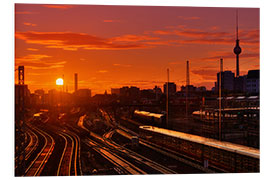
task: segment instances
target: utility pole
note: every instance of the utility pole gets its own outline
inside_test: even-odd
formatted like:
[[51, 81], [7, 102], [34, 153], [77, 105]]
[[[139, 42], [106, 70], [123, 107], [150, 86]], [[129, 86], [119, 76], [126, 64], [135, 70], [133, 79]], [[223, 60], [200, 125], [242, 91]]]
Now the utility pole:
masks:
[[222, 132], [221, 127], [222, 127], [221, 124], [222, 119], [221, 118], [221, 114], [222, 102], [222, 98], [221, 100], [222, 96], [222, 80], [223, 64], [223, 60], [221, 57], [220, 62], [220, 67], [219, 82], [219, 139], [221, 142], [222, 138], [222, 134], [221, 130]]
[[167, 119], [166, 125], [168, 129], [169, 125], [169, 69], [167, 69], [167, 79], [166, 94], [166, 121]]
[[74, 75], [74, 91], [75, 93], [78, 89], [78, 75], [76, 72]]
[[188, 92], [189, 94], [188, 89], [190, 84], [189, 73], [189, 61], [187, 61], [186, 68], [186, 118], [188, 118]]

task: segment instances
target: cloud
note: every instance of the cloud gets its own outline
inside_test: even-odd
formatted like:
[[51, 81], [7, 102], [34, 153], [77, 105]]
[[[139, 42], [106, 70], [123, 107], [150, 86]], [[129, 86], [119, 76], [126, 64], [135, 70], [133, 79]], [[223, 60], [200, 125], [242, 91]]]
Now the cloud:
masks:
[[[183, 26], [179, 29], [181, 30], [157, 30], [152, 32], [153, 34], [162, 35], [170, 35], [179, 36], [180, 39], [177, 39], [174, 41], [180, 44], [221, 44], [225, 45], [227, 44], [231, 44], [236, 41], [235, 40], [235, 34], [233, 33], [226, 32], [208, 31], [204, 31], [197, 29], [188, 29]], [[259, 44], [259, 30], [254, 29], [256, 30], [240, 31], [239, 34], [240, 43], [246, 45], [254, 45], [258, 46]]]
[[205, 80], [216, 80], [216, 75], [218, 71], [217, 69], [209, 69], [201, 68], [199, 69], [195, 69], [191, 70], [192, 73], [200, 76]]
[[67, 61], [58, 61], [50, 62], [43, 60], [45, 59], [53, 57], [51, 56], [40, 54], [30, 54], [25, 56], [20, 57], [16, 57], [15, 60], [15, 65], [18, 66], [22, 65], [32, 69], [47, 69], [62, 68], [66, 62]]
[[186, 63], [182, 61], [173, 61], [168, 63], [171, 65], [180, 65], [178, 64], [184, 65]]
[[221, 28], [217, 26], [214, 26], [210, 27], [210, 29], [211, 30], [215, 31], [220, 29]]
[[225, 32], [212, 32], [204, 31], [196, 29], [185, 29], [181, 30], [161, 30], [153, 31], [154, 34], [165, 35], [174, 35], [188, 37], [223, 37], [232, 36], [232, 34]]
[[114, 42], [112, 37], [111, 39], [103, 38], [83, 33], [61, 32], [37, 32], [30, 31], [26, 32], [16, 32], [15, 35], [16, 38], [21, 39], [25, 41], [29, 44], [36, 44], [45, 45], [45, 47], [50, 48], [61, 48], [65, 50], [77, 50], [80, 48], [89, 50], [94, 49], [92, 50], [97, 50], [126, 49], [130, 49], [147, 48], [145, 45], [136, 43], [122, 42]]
[[115, 20], [110, 19], [106, 20], [103, 20], [103, 22], [107, 23], [120, 22], [122, 21], [118, 20]]
[[131, 83], [137, 83], [141, 84], [139, 83], [144, 84], [144, 83], [149, 84], [150, 83], [151, 84], [155, 83], [160, 84], [164, 83], [164, 81], [160, 81], [146, 80], [132, 80]]
[[173, 31], [157, 30], [152, 32], [155, 34], [162, 35], [169, 35], [174, 34]]
[[[219, 60], [221, 58], [223, 58], [225, 60], [231, 59], [235, 59], [235, 54], [232, 52], [222, 52], [224, 53], [219, 53], [216, 55], [211, 56], [199, 59], [202, 60], [208, 61]], [[240, 59], [245, 58], [259, 58], [259, 53], [242, 53], [244, 54], [240, 54]]]
[[199, 17], [194, 16], [190, 17], [178, 16], [179, 19], [188, 20], [199, 20], [201, 18]]
[[117, 37], [111, 38], [112, 41], [119, 42], [135, 42], [142, 41], [157, 40], [161, 38], [157, 37], [153, 37], [144, 35], [136, 35], [129, 34], [125, 35]]
[[113, 64], [113, 66], [124, 67], [131, 67], [131, 65], [125, 64]]
[[15, 14], [19, 14], [28, 15], [33, 14], [37, 14], [37, 12], [23, 11], [19, 12], [15, 12]]
[[105, 70], [100, 70], [97, 72], [102, 73], [107, 73], [109, 71]]
[[40, 59], [49, 58], [53, 56], [50, 56], [42, 54], [30, 54], [25, 56], [17, 58], [16, 59], [17, 62], [24, 61], [34, 61], [36, 62], [42, 60]]
[[27, 48], [28, 51], [38, 51], [38, 49], [32, 48]]
[[178, 30], [174, 31], [175, 35], [181, 36], [192, 37], [226, 37], [231, 35], [230, 33], [224, 32], [212, 32], [204, 31], [196, 29], [187, 29], [180, 31]]
[[43, 7], [56, 9], [60, 9], [64, 10], [69, 9], [75, 7], [71, 5], [43, 5]]
[[[169, 40], [165, 41], [154, 41], [144, 42], [144, 44], [151, 45], [170, 45], [174, 44], [172, 43], [176, 41], [173, 40]], [[175, 44], [173, 45], [177, 45], [179, 44]]]
[[29, 26], [38, 26], [36, 24], [30, 23], [25, 22], [24, 24], [23, 22], [24, 25]]

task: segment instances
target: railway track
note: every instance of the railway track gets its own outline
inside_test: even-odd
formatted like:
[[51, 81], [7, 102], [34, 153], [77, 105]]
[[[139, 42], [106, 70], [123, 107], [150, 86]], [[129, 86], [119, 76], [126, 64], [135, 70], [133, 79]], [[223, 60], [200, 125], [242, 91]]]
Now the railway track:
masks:
[[80, 156], [80, 140], [79, 136], [75, 133], [69, 130], [65, 127], [61, 126], [61, 124], [55, 124], [53, 125], [47, 124], [43, 126], [43, 127], [55, 137], [57, 146], [56, 150], [53, 154], [53, 159], [50, 159], [49, 166], [46, 170], [47, 174], [43, 173], [41, 174], [44, 175], [50, 174], [56, 176], [73, 176], [82, 175]]
[[[139, 143], [144, 146], [162, 154], [169, 157], [174, 159], [185, 164], [198, 170], [202, 172], [211, 173], [213, 173], [216, 172], [207, 168], [205, 168], [190, 160], [186, 158], [185, 158], [176, 152], [173, 151], [157, 145], [150, 142], [148, 142], [144, 140], [140, 139]], [[130, 140], [133, 134], [131, 135], [127, 130], [128, 129], [118, 128], [120, 129], [116, 129], [116, 132], [121, 135], [125, 137]]]
[[[71, 137], [73, 137], [75, 143], [74, 156], [74, 175], [83, 175], [82, 171], [81, 162], [81, 155], [80, 157], [81, 151], [81, 141], [79, 136], [75, 133], [71, 131], [67, 131]], [[71, 126], [68, 126], [69, 128], [74, 130], [75, 129]]]
[[26, 162], [37, 147], [39, 143], [39, 140], [37, 134], [29, 128], [27, 129], [30, 139], [30, 141], [28, 145], [25, 150], [26, 154], [25, 158]]
[[155, 171], [160, 174], [176, 174], [178, 173], [166, 167], [151, 160], [150, 159], [143, 156], [122, 146], [111, 140], [111, 138], [115, 131], [111, 131], [103, 135], [103, 137], [107, 140], [105, 140], [107, 143], [109, 145], [118, 151], [118, 152], [123, 153], [133, 159], [145, 166], [149, 166], [150, 167]]
[[72, 137], [66, 133], [62, 132], [64, 133], [59, 133], [59, 134], [65, 141], [65, 146], [59, 163], [57, 172], [57, 176], [70, 176], [71, 174], [72, 159], [74, 146], [74, 141]]
[[110, 140], [111, 135], [112, 137], [112, 132], [107, 133], [103, 135], [103, 137], [100, 136], [88, 130], [91, 136], [96, 139], [96, 141], [90, 140], [92, 139], [87, 139], [85, 142], [86, 144], [100, 154], [109, 161], [124, 171], [128, 174], [176, 174], [176, 172], [170, 169], [152, 161], [138, 154], [119, 145]]
[[[31, 127], [31, 128], [44, 138], [44, 144], [40, 151], [36, 156], [34, 159], [26, 169], [25, 172], [24, 176], [39, 176], [48, 160], [54, 148], [55, 143], [53, 137], [44, 131], [36, 127], [32, 126]], [[32, 154], [33, 150], [32, 149], [32, 152], [30, 151]], [[38, 137], [37, 140], [38, 142]]]
[[[198, 164], [184, 158], [180, 158], [182, 157], [178, 155], [180, 154], [175, 154], [175, 152], [168, 150], [167, 151], [163, 150], [163, 147], [155, 147], [157, 146], [148, 142], [147, 143], [142, 140], [140, 140], [139, 143], [144, 146], [156, 151], [164, 155], [174, 159], [187, 165], [184, 166], [190, 166], [196, 169], [202, 172], [211, 173], [215, 172], [215, 171], [205, 168]], [[133, 129], [134, 127], [131, 128], [132, 130], [120, 125], [117, 125], [118, 129], [116, 129], [117, 133], [118, 133], [127, 138], [128, 138], [130, 141], [132, 136], [139, 136], [139, 134]], [[140, 124], [130, 119], [126, 119], [128, 118], [124, 119], [125, 122], [130, 122], [125, 125], [130, 125], [132, 124], [136, 126], [139, 126]], [[107, 139], [110, 139], [113, 133], [107, 133]], [[108, 112], [103, 111], [105, 115], [110, 116]], [[111, 141], [111, 142], [115, 143], [116, 142]], [[131, 127], [129, 126], [128, 126], [129, 128]]]
[[132, 175], [139, 174], [146, 174], [148, 173], [133, 164], [129, 162], [115, 153], [111, 152], [111, 150], [105, 147], [101, 144], [88, 138], [89, 139], [84, 140], [84, 143], [88, 146], [94, 150], [110, 162], [115, 165], [115, 167], [119, 170], [120, 174], [134, 174]]
[[[25, 149], [25, 160], [26, 162], [33, 153], [37, 147], [39, 142], [37, 134], [29, 128], [27, 128], [26, 132], [28, 138], [29, 136], [29, 142], [26, 148]], [[15, 159], [15, 163], [18, 159], [18, 158], [17, 156]], [[15, 169], [17, 169], [18, 168], [16, 164]]]
[[62, 154], [59, 164], [57, 172], [57, 176], [68, 176], [73, 175], [75, 176], [84, 174], [82, 172], [80, 157], [80, 139], [76, 134], [72, 132], [67, 130], [64, 130], [59, 133], [59, 134], [65, 141], [65, 147]]

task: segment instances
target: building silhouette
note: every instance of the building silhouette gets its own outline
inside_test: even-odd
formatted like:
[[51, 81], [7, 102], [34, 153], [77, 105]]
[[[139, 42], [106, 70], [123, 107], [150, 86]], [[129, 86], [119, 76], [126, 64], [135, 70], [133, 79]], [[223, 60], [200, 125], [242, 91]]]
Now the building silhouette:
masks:
[[114, 95], [120, 95], [120, 88], [111, 88], [111, 94]]
[[[169, 82], [168, 85], [168, 91], [170, 95], [172, 95], [176, 93], [176, 84], [173, 82]], [[164, 94], [167, 94], [167, 84], [166, 82], [163, 86], [163, 90]]]
[[[221, 89], [225, 91], [233, 91], [234, 89], [234, 80], [235, 76], [233, 72], [231, 71], [225, 71], [221, 72], [221, 88]], [[220, 72], [218, 73], [217, 74], [217, 81], [215, 89], [217, 90], [219, 89], [218, 86], [220, 82], [219, 83], [220, 79]]]
[[247, 75], [246, 82], [246, 91], [249, 93], [259, 93], [260, 89], [259, 77], [260, 71], [258, 70], [249, 70]]

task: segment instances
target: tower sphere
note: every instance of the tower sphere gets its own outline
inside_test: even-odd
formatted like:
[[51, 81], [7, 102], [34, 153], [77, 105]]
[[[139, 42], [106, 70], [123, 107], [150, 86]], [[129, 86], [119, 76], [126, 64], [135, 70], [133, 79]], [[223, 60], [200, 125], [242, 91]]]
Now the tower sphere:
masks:
[[237, 55], [239, 55], [242, 51], [240, 46], [238, 45], [236, 45], [234, 49], [234, 53]]

